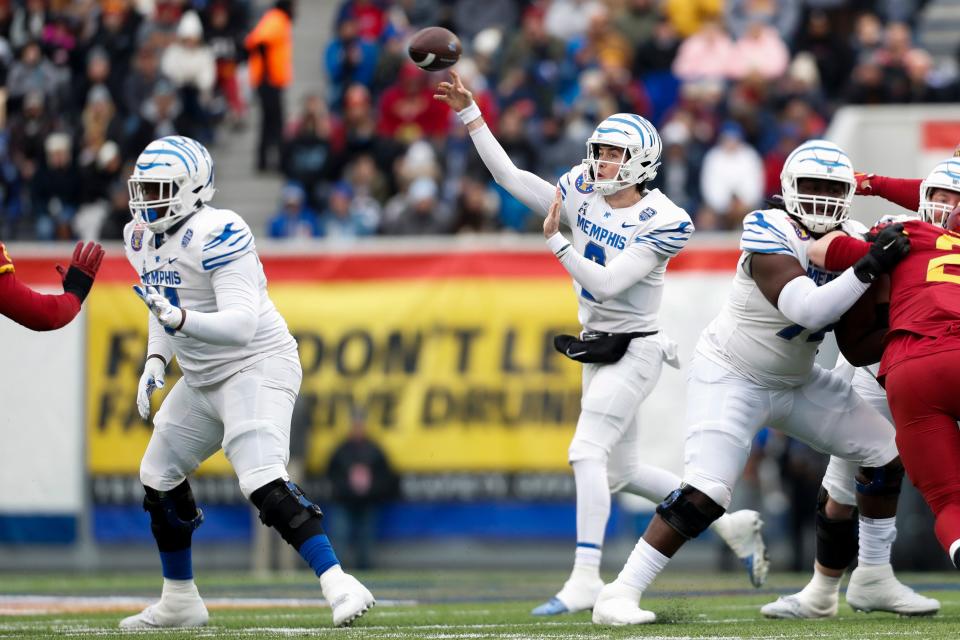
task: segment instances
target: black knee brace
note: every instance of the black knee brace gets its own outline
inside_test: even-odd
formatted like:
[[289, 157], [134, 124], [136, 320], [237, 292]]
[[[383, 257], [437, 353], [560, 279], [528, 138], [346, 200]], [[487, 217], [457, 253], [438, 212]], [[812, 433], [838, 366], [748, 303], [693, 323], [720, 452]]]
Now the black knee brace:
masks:
[[834, 570], [844, 570], [851, 564], [858, 552], [858, 521], [856, 509], [851, 519], [833, 519], [826, 516], [825, 508], [829, 494], [822, 485], [818, 494], [816, 516], [816, 558], [820, 565]]
[[183, 550], [190, 547], [192, 534], [203, 522], [203, 513], [197, 507], [188, 481], [184, 480], [181, 484], [169, 491], [159, 491], [144, 485], [146, 494], [143, 503], [144, 510], [148, 512], [151, 519], [151, 530], [157, 542], [159, 551], [163, 552]]
[[294, 482], [277, 479], [251, 493], [250, 499], [260, 512], [260, 519], [265, 525], [275, 528], [284, 540], [298, 550], [307, 539], [324, 532], [321, 522], [323, 517], [320, 507], [309, 500]]
[[724, 513], [724, 509], [705, 494], [689, 485], [683, 485], [678, 489], [674, 490], [662, 503], [657, 506], [656, 511], [667, 524], [687, 540], [695, 538], [707, 528]]
[[905, 471], [899, 456], [882, 467], [859, 467], [856, 479], [856, 488], [858, 493], [869, 496], [882, 496], [899, 495]]

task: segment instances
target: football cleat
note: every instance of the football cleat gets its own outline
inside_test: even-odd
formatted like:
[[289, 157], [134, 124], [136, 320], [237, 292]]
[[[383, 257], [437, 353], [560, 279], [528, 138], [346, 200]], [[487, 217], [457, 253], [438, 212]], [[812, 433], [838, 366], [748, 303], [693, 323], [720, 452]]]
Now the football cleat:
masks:
[[762, 529], [763, 523], [758, 512], [744, 509], [728, 514], [728, 523], [726, 527], [716, 529], [717, 533], [737, 556], [746, 569], [751, 583], [755, 588], [759, 588], [765, 583], [769, 570], [769, 565], [765, 543], [762, 536]]
[[761, 614], [768, 618], [779, 619], [808, 619], [829, 618], [837, 616], [839, 597], [836, 593], [832, 597], [826, 596], [819, 598], [805, 590], [794, 594], [780, 597], [775, 601], [764, 605], [761, 609]]
[[619, 626], [641, 624], [647, 624], [655, 622], [656, 616], [653, 612], [641, 609], [639, 603], [642, 593], [638, 590], [616, 581], [603, 587], [597, 599], [593, 609], [592, 620], [593, 624]]
[[604, 585], [603, 581], [599, 577], [589, 582], [571, 577], [567, 580], [559, 593], [547, 602], [534, 608], [531, 613], [538, 616], [547, 616], [578, 612], [591, 609], [596, 601], [597, 597]]
[[165, 593], [160, 601], [147, 607], [140, 613], [123, 619], [119, 624], [119, 628], [128, 630], [145, 629], [201, 627], [206, 626], [209, 620], [209, 614], [195, 587], [192, 593]]
[[320, 578], [322, 593], [332, 608], [333, 623], [335, 627], [347, 626], [366, 613], [369, 609], [375, 605], [375, 600], [370, 591], [359, 582], [355, 577], [342, 571], [339, 565], [335, 565], [322, 574]]
[[851, 575], [846, 594], [847, 603], [856, 611], [868, 612], [877, 611], [891, 612], [906, 616], [924, 616], [936, 614], [940, 608], [940, 601], [923, 596], [898, 581], [890, 564], [875, 566], [858, 566]]

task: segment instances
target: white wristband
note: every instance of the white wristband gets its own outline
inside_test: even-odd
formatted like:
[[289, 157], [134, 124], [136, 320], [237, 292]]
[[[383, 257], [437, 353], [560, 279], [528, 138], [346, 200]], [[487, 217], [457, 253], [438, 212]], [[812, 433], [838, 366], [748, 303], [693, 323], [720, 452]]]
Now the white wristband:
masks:
[[458, 117], [459, 117], [464, 125], [466, 125], [483, 116], [478, 106], [474, 101], [469, 106], [462, 110], [457, 112]]

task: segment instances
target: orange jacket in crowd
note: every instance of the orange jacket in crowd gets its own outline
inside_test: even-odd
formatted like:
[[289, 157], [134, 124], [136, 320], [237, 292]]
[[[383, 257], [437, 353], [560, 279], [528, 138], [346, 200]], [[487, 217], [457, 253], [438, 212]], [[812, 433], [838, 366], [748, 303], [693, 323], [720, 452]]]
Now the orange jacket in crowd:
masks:
[[279, 8], [272, 8], [266, 12], [245, 40], [245, 46], [249, 53], [249, 69], [251, 85], [256, 88], [264, 81], [264, 72], [266, 69], [266, 80], [272, 87], [285, 88], [291, 84], [293, 77], [293, 51], [292, 22], [289, 15]]

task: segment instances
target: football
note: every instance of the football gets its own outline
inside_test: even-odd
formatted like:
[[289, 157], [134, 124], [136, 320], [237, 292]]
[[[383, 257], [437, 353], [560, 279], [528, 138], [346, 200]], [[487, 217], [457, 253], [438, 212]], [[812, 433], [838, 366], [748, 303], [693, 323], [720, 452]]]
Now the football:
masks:
[[413, 35], [408, 50], [409, 56], [416, 65], [426, 71], [437, 71], [450, 67], [458, 61], [462, 52], [462, 46], [458, 36], [443, 27], [426, 27]]

